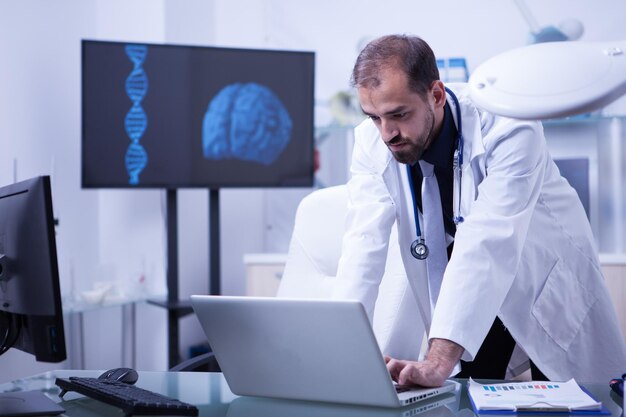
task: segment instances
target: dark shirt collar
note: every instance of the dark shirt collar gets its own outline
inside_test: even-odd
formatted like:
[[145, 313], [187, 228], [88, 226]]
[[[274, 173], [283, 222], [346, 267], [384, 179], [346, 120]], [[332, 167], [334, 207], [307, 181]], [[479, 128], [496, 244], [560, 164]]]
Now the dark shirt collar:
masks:
[[446, 168], [451, 166], [453, 155], [456, 145], [458, 135], [456, 126], [454, 122], [450, 106], [446, 101], [444, 108], [444, 118], [441, 130], [439, 134], [434, 140], [427, 150], [423, 154], [421, 159], [422, 159], [439, 168]]

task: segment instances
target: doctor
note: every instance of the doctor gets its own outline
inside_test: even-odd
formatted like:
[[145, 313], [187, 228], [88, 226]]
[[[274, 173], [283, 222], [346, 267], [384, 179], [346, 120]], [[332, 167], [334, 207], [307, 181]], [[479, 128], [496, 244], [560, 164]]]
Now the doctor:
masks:
[[[334, 297], [360, 299], [371, 318], [385, 263], [392, 223], [398, 223], [399, 242], [404, 266], [428, 334], [429, 349], [423, 362], [386, 358], [391, 377], [398, 382], [437, 387], [455, 373], [461, 359], [461, 377], [503, 378], [515, 344], [529, 358], [534, 379], [594, 381], [605, 382], [626, 370], [626, 349], [601, 271], [590, 226], [576, 193], [562, 177], [548, 152], [541, 124], [495, 116], [478, 109], [469, 99], [465, 85], [442, 85], [431, 48], [418, 37], [390, 35], [374, 40], [364, 48], [357, 59], [351, 78], [367, 120], [356, 128], [349, 192], [350, 196], [349, 212]], [[439, 189], [438, 201], [422, 193], [423, 162], [432, 164]], [[422, 208], [441, 206], [442, 236], [428, 235], [430, 218], [422, 216]], [[437, 260], [444, 260], [439, 273], [436, 267]]]

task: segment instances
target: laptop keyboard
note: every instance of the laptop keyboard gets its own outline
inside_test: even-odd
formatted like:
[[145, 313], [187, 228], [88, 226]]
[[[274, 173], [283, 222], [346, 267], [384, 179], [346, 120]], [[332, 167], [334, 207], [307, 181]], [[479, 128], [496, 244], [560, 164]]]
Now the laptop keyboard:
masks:
[[418, 388], [417, 386], [413, 385], [406, 385], [394, 384], [394, 386], [396, 390], [397, 393], [400, 393], [412, 390]]

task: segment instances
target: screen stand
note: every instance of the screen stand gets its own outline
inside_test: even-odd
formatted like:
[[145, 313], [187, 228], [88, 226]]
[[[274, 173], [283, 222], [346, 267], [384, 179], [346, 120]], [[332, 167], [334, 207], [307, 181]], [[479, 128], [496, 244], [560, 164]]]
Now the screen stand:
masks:
[[220, 216], [219, 189], [211, 188], [209, 191], [209, 225], [210, 229], [209, 244], [210, 273], [209, 282], [209, 294], [214, 295], [220, 295], [221, 291], [220, 249]]
[[[168, 309], [168, 365], [169, 369], [181, 362], [179, 342], [179, 319], [194, 312], [189, 300], [180, 300], [178, 282], [178, 262], [177, 189], [166, 189], [167, 253], [167, 288], [168, 292], [166, 301], [158, 300], [147, 300], [151, 304]], [[219, 295], [221, 290], [220, 285], [220, 230], [219, 201], [219, 189], [209, 189], [209, 225], [210, 229], [209, 240], [209, 258], [210, 262], [209, 295]]]
[[162, 307], [166, 309], [168, 313], [168, 369], [181, 362], [179, 342], [179, 319], [192, 313], [193, 310], [188, 300], [179, 301], [178, 275], [178, 258], [177, 195], [176, 189], [166, 189], [166, 196], [167, 260], [166, 283], [167, 281], [167, 297], [166, 301], [158, 300], [148, 300], [148, 303]]

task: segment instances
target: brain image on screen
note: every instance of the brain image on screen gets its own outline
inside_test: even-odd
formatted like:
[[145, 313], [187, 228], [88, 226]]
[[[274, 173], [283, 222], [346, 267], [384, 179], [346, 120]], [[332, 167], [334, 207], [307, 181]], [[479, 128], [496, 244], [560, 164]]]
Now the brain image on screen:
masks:
[[291, 139], [292, 121], [288, 112], [280, 100], [268, 87], [255, 83], [234, 83], [225, 87], [212, 99], [204, 116], [202, 134], [204, 158], [213, 160], [234, 159], [257, 162], [262, 164], [269, 165], [276, 161]]

